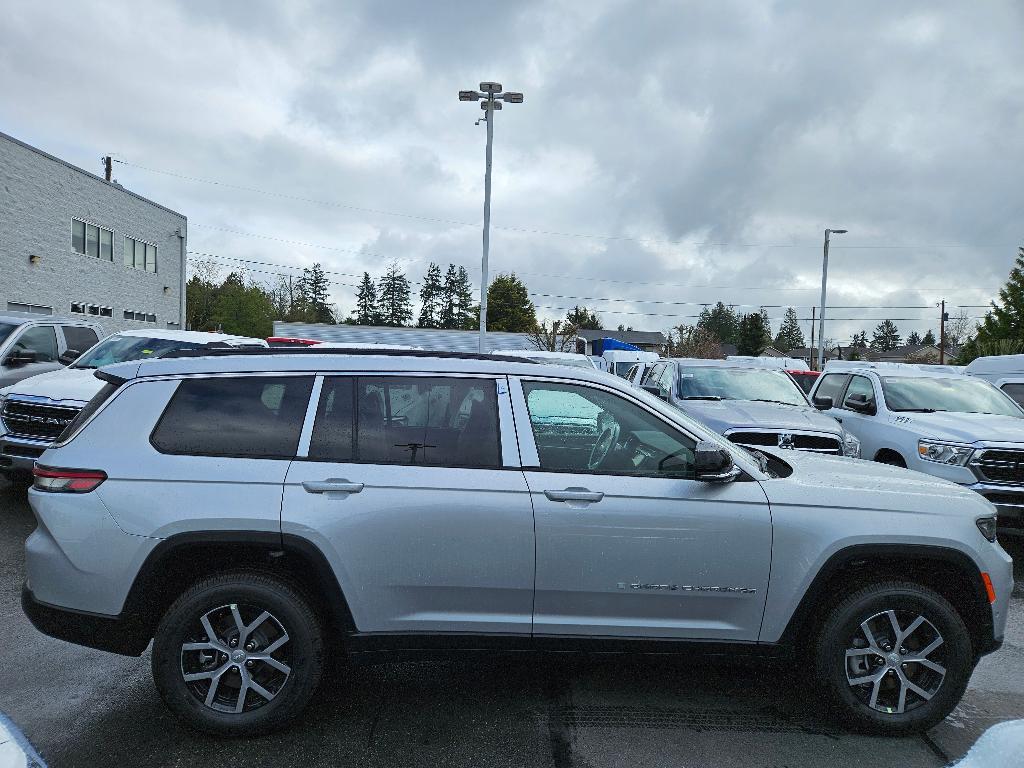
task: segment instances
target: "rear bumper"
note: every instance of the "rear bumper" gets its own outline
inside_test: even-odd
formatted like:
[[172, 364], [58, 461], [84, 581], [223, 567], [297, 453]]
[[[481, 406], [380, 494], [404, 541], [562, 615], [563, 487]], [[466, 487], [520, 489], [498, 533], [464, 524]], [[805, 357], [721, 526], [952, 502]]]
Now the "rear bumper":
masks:
[[80, 645], [123, 655], [140, 656], [149, 644], [148, 633], [142, 628], [141, 623], [129, 617], [113, 616], [76, 611], [47, 604], [36, 600], [27, 583], [22, 590], [22, 610], [37, 630], [49, 636]]
[[993, 503], [997, 509], [999, 533], [1003, 534], [1024, 536], [1024, 486], [997, 484], [979, 482], [963, 486], [978, 493]]

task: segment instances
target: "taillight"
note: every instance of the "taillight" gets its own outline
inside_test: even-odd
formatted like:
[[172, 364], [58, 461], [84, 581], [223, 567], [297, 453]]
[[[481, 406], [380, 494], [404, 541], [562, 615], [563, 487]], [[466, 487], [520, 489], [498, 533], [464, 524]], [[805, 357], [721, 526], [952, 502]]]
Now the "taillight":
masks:
[[36, 465], [33, 470], [33, 487], [37, 490], [49, 492], [70, 493], [87, 493], [99, 486], [107, 477], [106, 473], [100, 470], [70, 469], [40, 466]]

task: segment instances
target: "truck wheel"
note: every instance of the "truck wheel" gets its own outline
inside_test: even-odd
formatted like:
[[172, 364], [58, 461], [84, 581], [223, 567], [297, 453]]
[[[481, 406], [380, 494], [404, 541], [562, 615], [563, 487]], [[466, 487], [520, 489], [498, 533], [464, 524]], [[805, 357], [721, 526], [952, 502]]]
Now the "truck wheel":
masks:
[[322, 668], [323, 634], [321, 624], [306, 598], [287, 582], [254, 572], [240, 572], [217, 575], [198, 582], [179, 597], [167, 611], [156, 630], [152, 656], [152, 670], [155, 683], [167, 707], [189, 725], [203, 732], [225, 735], [262, 735], [285, 725], [303, 711], [319, 683]]
[[844, 600], [828, 614], [819, 632], [815, 663], [817, 682], [841, 722], [855, 730], [884, 735], [899, 735], [923, 731], [939, 723], [960, 701], [973, 669], [972, 644], [963, 620], [950, 603], [934, 591], [914, 583], [893, 581], [866, 586]]

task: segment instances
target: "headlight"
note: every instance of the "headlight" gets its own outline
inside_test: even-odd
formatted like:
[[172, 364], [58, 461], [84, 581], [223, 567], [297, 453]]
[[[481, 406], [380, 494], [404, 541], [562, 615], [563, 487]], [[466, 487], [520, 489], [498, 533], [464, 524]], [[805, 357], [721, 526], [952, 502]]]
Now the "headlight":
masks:
[[844, 431], [843, 438], [843, 455], [847, 457], [857, 458], [861, 458], [861, 444], [858, 438], [848, 432]]
[[991, 542], [995, 542], [997, 537], [996, 535], [997, 527], [997, 518], [993, 516], [976, 519], [976, 524], [979, 530], [986, 539]]
[[966, 465], [974, 449], [968, 446], [923, 440], [919, 442], [919, 457], [923, 460], [947, 465], [960, 466]]

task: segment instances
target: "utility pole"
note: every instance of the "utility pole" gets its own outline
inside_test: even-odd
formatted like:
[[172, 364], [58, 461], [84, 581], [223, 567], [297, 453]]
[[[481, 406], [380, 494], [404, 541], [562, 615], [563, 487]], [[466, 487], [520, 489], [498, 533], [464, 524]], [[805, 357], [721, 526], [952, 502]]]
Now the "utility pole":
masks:
[[104, 177], [107, 182], [111, 182], [112, 178], [112, 157], [108, 155], [103, 157], [102, 159], [104, 170]]
[[945, 310], [945, 302], [943, 298], [940, 304], [940, 333], [939, 356], [939, 365], [944, 364], [945, 360], [945, 349], [946, 343], [945, 324], [948, 320], [948, 314]]
[[481, 101], [480, 105], [486, 114], [476, 122], [486, 121], [485, 182], [484, 213], [482, 245], [481, 280], [479, 335], [479, 353], [486, 353], [486, 337], [489, 247], [493, 130], [493, 121], [494, 111], [502, 109], [502, 101], [509, 103], [523, 103], [523, 94], [516, 92], [502, 92], [502, 84], [494, 82], [480, 82], [479, 91], [459, 91], [459, 101]]
[[816, 307], [812, 307], [811, 330], [810, 338], [809, 359], [810, 365], [812, 370], [815, 370], [815, 360], [814, 356], [815, 348], [815, 321]]
[[843, 229], [827, 229], [825, 231], [822, 274], [821, 301], [820, 303], [821, 311], [819, 318], [818, 341], [818, 370], [821, 371], [824, 366], [824, 341], [825, 337], [824, 326], [826, 310], [826, 298], [827, 276], [830, 236], [832, 234], [845, 234], [849, 230]]

